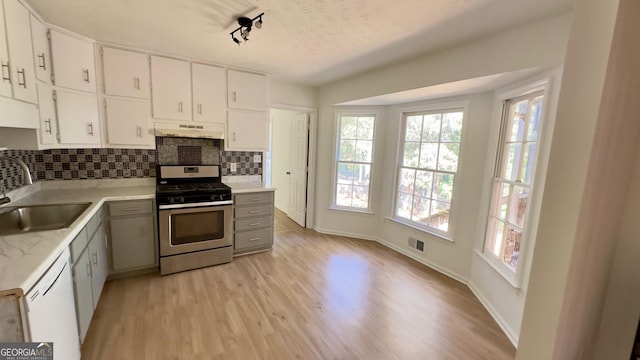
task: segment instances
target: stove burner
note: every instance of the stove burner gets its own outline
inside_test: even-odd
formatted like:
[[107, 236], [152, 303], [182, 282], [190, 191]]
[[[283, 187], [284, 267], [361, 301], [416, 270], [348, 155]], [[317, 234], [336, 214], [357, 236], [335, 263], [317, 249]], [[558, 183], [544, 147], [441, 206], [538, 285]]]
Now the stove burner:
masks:
[[157, 192], [162, 193], [180, 193], [192, 191], [195, 191], [195, 187], [191, 184], [162, 184], [157, 186]]

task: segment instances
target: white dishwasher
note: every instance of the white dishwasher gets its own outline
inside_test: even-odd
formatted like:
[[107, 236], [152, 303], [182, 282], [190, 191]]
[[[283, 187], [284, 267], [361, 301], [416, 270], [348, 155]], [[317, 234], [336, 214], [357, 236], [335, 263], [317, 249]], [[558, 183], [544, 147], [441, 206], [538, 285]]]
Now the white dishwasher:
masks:
[[73, 360], [80, 359], [80, 347], [77, 326], [72, 278], [69, 262], [69, 252], [66, 248], [46, 273], [26, 295], [26, 308], [31, 342], [53, 342], [54, 360]]

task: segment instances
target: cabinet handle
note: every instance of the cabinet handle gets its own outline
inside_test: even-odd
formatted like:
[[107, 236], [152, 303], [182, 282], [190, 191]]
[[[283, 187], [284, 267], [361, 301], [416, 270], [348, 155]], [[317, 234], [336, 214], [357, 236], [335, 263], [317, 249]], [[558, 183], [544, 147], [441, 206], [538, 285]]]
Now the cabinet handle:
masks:
[[51, 134], [52, 134], [51, 120], [49, 117], [48, 119], [44, 121], [44, 122], [46, 126], [45, 132]]
[[178, 110], [181, 114], [183, 111], [183, 109], [182, 102], [178, 102]]
[[92, 277], [92, 271], [91, 262], [90, 262], [86, 264], [87, 270], [87, 275], [88, 277]]
[[[9, 63], [7, 60], [7, 63], [1, 62], [2, 72], [2, 78], [4, 82], [8, 82], [11, 83], [11, 73], [9, 67]], [[5, 68], [6, 70], [6, 76], [5, 73]]]
[[248, 239], [248, 241], [253, 242], [260, 240], [261, 240], [261, 237], [258, 237], [254, 238]]
[[[22, 69], [18, 70], [17, 69], [18, 79], [18, 86], [21, 86], [26, 89], [27, 87], [26, 81], [25, 70], [23, 67]], [[22, 81], [20, 81], [20, 75], [22, 75]]]
[[202, 114], [202, 104], [197, 104], [197, 108], [198, 114]]
[[97, 252], [96, 252], [92, 254], [93, 259], [93, 263], [96, 267], [99, 266]]
[[140, 84], [139, 79], [138, 77], [134, 77], [134, 85], [135, 89], [140, 90]]
[[89, 123], [88, 126], [88, 134], [92, 136], [94, 135], [93, 123]]
[[232, 98], [233, 102], [236, 102], [237, 96], [235, 90], [232, 94]]
[[260, 210], [253, 210], [249, 211], [249, 214], [257, 214], [261, 212]]
[[248, 199], [248, 200], [253, 202], [256, 201], [260, 201], [260, 198], [250, 198], [252, 199]]
[[138, 137], [142, 137], [142, 130], [141, 126], [137, 126], [136, 128], [136, 132]]
[[262, 224], [259, 222], [255, 223], [251, 223], [247, 226], [253, 226], [251, 227], [255, 226], [258, 226]]
[[38, 56], [38, 57], [40, 60], [40, 64], [38, 66], [44, 70], [46, 71], [47, 70], [46, 68], [45, 53], [40, 53]]
[[236, 132], [233, 132], [233, 141], [236, 141]]
[[132, 208], [126, 208], [120, 210], [122, 211], [138, 211], [139, 209], [139, 207], [130, 207]]
[[88, 83], [90, 82], [89, 73], [89, 69], [83, 69], [83, 80]]

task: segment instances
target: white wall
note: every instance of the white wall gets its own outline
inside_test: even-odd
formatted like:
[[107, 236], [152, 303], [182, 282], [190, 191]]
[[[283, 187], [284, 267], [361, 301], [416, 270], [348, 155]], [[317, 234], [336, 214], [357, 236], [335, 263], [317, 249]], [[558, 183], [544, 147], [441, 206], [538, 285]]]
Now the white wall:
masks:
[[290, 170], [290, 138], [291, 122], [296, 113], [291, 111], [275, 109], [271, 109], [270, 113], [272, 124], [272, 172], [271, 177], [273, 186], [277, 189], [275, 193], [275, 207], [286, 213], [289, 201], [289, 176], [285, 173]]
[[315, 108], [317, 107], [317, 90], [311, 87], [294, 84], [289, 83], [274, 79], [269, 79], [269, 85], [268, 96], [270, 107], [276, 107], [283, 108], [292, 107]]
[[[386, 115], [377, 131], [376, 142], [383, 147], [376, 151], [376, 158], [383, 161], [382, 173], [373, 177], [374, 215], [354, 214], [329, 210], [331, 199], [331, 179], [334, 151], [334, 104], [351, 100], [498, 73], [534, 68], [551, 68], [563, 64], [570, 21], [570, 16], [560, 16], [428, 56], [391, 66], [324, 86], [319, 90], [319, 106], [316, 213], [316, 230], [374, 239], [466, 283], [471, 282], [471, 287], [514, 342], [518, 338], [526, 292], [515, 289], [472, 253], [482, 233], [478, 218], [481, 210], [481, 193], [490, 191], [484, 187], [485, 170], [488, 165], [486, 155], [488, 150], [491, 121], [494, 113], [494, 97], [492, 92], [428, 102], [465, 100], [469, 102], [462, 143], [461, 164], [457, 191], [459, 195], [454, 238], [452, 242], [415, 230], [390, 220], [394, 185], [396, 155], [401, 106], [386, 108]], [[425, 241], [425, 252], [421, 253], [409, 248], [406, 241], [409, 235]]]

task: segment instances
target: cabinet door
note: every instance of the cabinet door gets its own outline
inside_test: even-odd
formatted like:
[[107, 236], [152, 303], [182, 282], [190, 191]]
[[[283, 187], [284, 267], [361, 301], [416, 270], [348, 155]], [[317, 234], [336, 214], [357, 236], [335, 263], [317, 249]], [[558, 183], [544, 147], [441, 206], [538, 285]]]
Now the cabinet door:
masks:
[[0, 95], [7, 97], [12, 97], [11, 78], [11, 72], [9, 66], [9, 59], [7, 47], [6, 36], [5, 24], [4, 17], [4, 11], [2, 6], [0, 6], [0, 62], [1, 68], [0, 68], [2, 79], [0, 79]]
[[110, 221], [110, 229], [112, 253], [112, 265], [114, 271], [132, 270], [139, 268], [153, 266], [157, 261], [153, 220], [152, 215], [145, 216], [124, 218], [112, 218]]
[[145, 54], [117, 49], [107, 47], [103, 47], [101, 52], [102, 54], [104, 76], [105, 94], [110, 95], [149, 99], [149, 69], [148, 56]]
[[151, 56], [152, 107], [154, 119], [155, 118], [191, 121], [191, 85], [190, 66], [189, 62], [154, 56]]
[[225, 147], [227, 150], [248, 151], [266, 151], [268, 148], [268, 116], [266, 112], [235, 110], [228, 110], [227, 137], [225, 140]]
[[108, 140], [108, 144], [121, 145], [141, 145], [152, 146], [156, 143], [150, 127], [150, 106], [148, 101], [138, 101], [122, 99], [105, 98], [105, 112]]
[[94, 94], [82, 94], [56, 90], [55, 92], [58, 127], [60, 135], [60, 143], [67, 144], [100, 144], [100, 133], [97, 100]]
[[192, 68], [193, 98], [193, 120], [224, 125], [225, 123], [226, 99], [226, 76], [225, 69], [212, 66], [203, 65], [193, 63]]
[[33, 58], [35, 65], [35, 75], [37, 79], [46, 83], [50, 83], [51, 79], [51, 63], [47, 30], [44, 24], [32, 15], [30, 15], [31, 34], [33, 45]]
[[55, 106], [53, 96], [53, 92], [51, 86], [43, 83], [37, 83], [38, 93], [39, 112], [40, 124], [40, 144], [56, 144], [58, 132], [56, 119]]
[[10, 56], [10, 64], [12, 88], [14, 98], [32, 103], [37, 103], [37, 92], [35, 82], [34, 66], [29, 16], [29, 12], [16, 0], [4, 0], [4, 6], [8, 48]]
[[57, 86], [83, 91], [92, 92], [96, 91], [96, 83], [93, 44], [89, 42], [64, 34], [51, 29], [51, 48], [53, 68], [53, 83]]
[[84, 340], [94, 311], [94, 303], [92, 289], [92, 271], [89, 253], [88, 251], [84, 251], [73, 266], [74, 291], [79, 335], [81, 343]]
[[107, 255], [107, 244], [103, 226], [101, 225], [95, 233], [90, 241], [88, 249], [90, 256], [92, 271], [92, 292], [94, 301], [93, 308], [97, 307], [98, 302], [108, 274]]
[[267, 111], [267, 77], [260, 75], [230, 70], [228, 72], [228, 108], [250, 110]]

